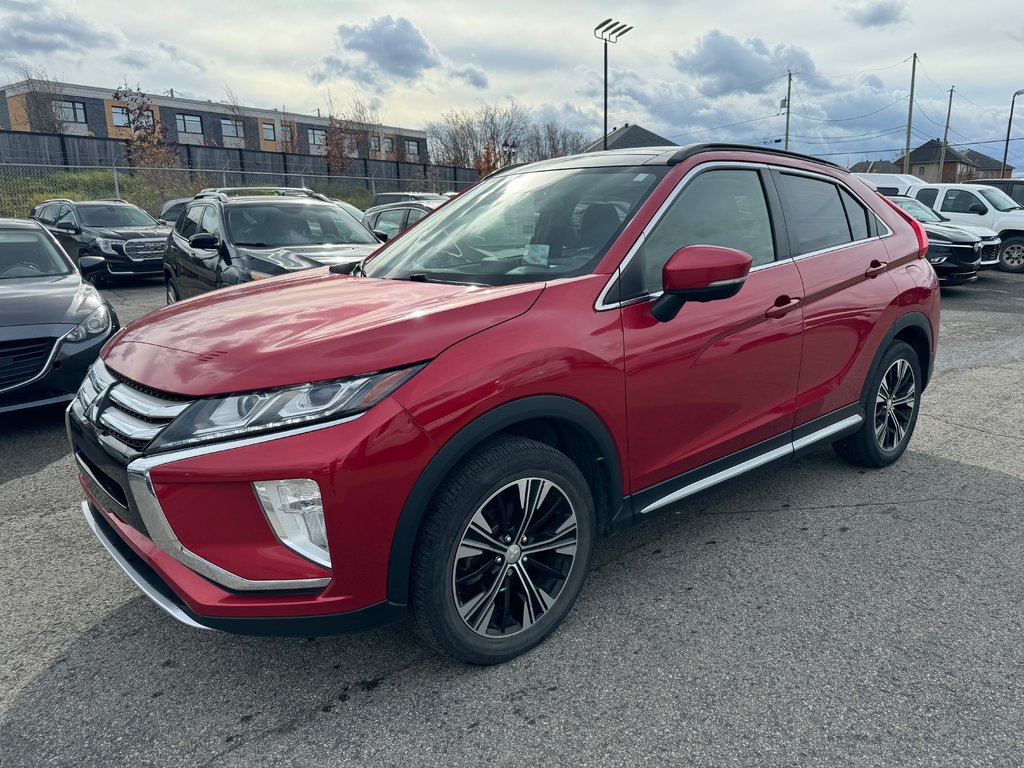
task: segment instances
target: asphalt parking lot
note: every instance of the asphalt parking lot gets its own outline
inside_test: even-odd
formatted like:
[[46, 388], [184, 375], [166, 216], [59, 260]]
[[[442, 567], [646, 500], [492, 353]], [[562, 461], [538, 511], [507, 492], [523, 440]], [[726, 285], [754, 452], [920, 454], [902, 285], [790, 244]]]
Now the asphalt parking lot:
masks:
[[[1024, 275], [987, 271], [976, 284], [944, 291], [940, 351], [913, 442], [903, 460], [882, 471], [857, 470], [823, 448], [783, 469], [756, 473], [693, 498], [670, 513], [599, 544], [597, 563], [577, 607], [560, 630], [537, 650], [498, 668], [465, 668], [424, 651], [406, 624], [348, 637], [291, 640], [238, 637], [188, 629], [156, 609], [112, 562], [85, 525], [59, 409], [6, 419], [0, 435], [0, 766], [293, 766], [350, 765], [1006, 766], [1024, 766]], [[163, 303], [162, 285], [145, 283], [106, 290], [124, 321]]]

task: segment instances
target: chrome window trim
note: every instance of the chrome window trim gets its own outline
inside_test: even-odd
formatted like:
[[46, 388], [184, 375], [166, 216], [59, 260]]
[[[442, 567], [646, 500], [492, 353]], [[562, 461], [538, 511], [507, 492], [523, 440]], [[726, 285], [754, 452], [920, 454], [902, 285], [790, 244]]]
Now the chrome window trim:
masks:
[[54, 361], [59, 352], [62, 345], [68, 335], [75, 329], [76, 325], [62, 335], [56, 338], [50, 353], [39, 373], [30, 379], [4, 388], [0, 388], [0, 393], [5, 393], [34, 383], [45, 377], [50, 371]]
[[791, 440], [788, 444], [771, 450], [685, 486], [649, 504], [641, 510], [639, 514], [646, 514], [733, 478], [775, 460], [792, 454], [815, 443], [822, 441], [843, 430], [863, 422], [863, 416], [856, 414], [795, 440]]

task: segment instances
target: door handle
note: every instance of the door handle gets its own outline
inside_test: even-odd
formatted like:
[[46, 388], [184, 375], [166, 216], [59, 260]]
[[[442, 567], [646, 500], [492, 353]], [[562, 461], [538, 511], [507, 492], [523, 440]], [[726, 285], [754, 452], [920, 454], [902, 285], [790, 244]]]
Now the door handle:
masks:
[[781, 296], [776, 301], [775, 305], [769, 308], [765, 313], [765, 317], [769, 319], [776, 319], [784, 317], [787, 314], [797, 308], [801, 302], [801, 298], [791, 298], [787, 296]]
[[864, 274], [866, 278], [874, 278], [887, 270], [887, 263], [876, 260], [872, 260], [868, 268], [866, 269]]

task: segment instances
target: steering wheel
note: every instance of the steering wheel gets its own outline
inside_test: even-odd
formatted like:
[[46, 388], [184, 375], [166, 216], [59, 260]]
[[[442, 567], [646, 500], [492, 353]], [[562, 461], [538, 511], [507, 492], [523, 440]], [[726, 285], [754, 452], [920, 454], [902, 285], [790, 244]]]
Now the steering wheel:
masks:
[[43, 270], [39, 268], [39, 266], [30, 262], [21, 262], [12, 265], [0, 271], [0, 274], [8, 275], [8, 274], [22, 269], [28, 273], [20, 276], [30, 276], [33, 274], [43, 274]]

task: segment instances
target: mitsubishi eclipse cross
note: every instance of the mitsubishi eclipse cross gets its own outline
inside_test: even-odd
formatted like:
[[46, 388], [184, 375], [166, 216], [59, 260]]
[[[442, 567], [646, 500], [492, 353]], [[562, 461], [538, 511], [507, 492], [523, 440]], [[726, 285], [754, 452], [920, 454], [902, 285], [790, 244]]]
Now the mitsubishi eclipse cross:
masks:
[[367, 629], [408, 617], [428, 644], [466, 663], [497, 664], [534, 647], [558, 627], [579, 597], [597, 539], [752, 469], [782, 463], [826, 443], [855, 465], [880, 468], [899, 459], [911, 439], [936, 350], [939, 307], [937, 275], [924, 257], [929, 243], [920, 225], [854, 176], [827, 162], [766, 148], [707, 144], [576, 155], [499, 171], [382, 247], [347, 275], [342, 267], [323, 268], [230, 288], [162, 308], [120, 331], [106, 346], [68, 410], [67, 427], [85, 494], [83, 514], [110, 555], [157, 605], [186, 625], [239, 633], [308, 636]]

